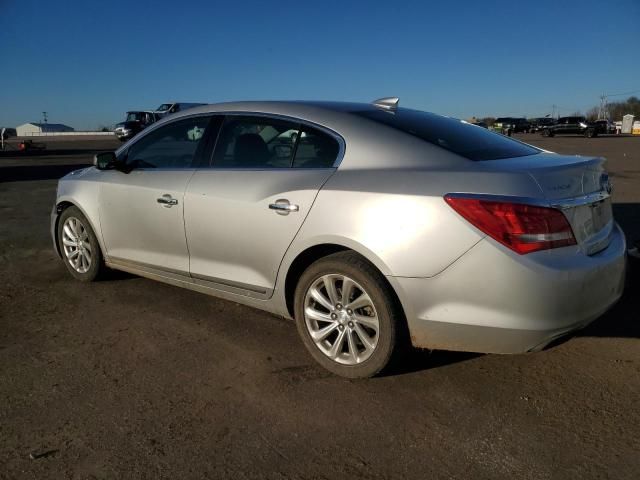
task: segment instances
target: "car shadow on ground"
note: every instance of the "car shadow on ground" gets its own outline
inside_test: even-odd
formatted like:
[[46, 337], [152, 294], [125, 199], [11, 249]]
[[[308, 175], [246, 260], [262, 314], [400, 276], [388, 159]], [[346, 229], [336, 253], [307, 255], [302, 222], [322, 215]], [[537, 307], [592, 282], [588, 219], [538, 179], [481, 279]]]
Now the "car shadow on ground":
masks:
[[448, 351], [442, 350], [433, 350], [419, 349], [410, 347], [394, 358], [390, 364], [379, 376], [382, 377], [391, 377], [423, 371], [442, 367], [474, 359], [486, 355], [481, 353]]
[[108, 268], [102, 273], [101, 273], [97, 279], [97, 281], [102, 282], [109, 282], [129, 280], [139, 278], [141, 277], [124, 271]]
[[613, 203], [613, 213], [616, 220], [622, 228], [630, 245], [640, 240], [640, 203]]

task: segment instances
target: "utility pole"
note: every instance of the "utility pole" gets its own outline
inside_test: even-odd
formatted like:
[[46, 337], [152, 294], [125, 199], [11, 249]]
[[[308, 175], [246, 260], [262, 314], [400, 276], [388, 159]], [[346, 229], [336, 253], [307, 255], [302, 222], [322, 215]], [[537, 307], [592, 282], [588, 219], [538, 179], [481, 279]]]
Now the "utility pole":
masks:
[[556, 117], [556, 107], [557, 107], [554, 103], [552, 106], [552, 113], [551, 117], [555, 119]]
[[634, 91], [624, 92], [625, 93], [605, 94], [603, 93], [600, 97], [600, 104], [598, 112], [598, 119], [609, 119], [608, 102], [608, 97], [614, 97], [632, 95], [640, 91], [639, 89]]
[[607, 95], [603, 94], [600, 97], [600, 104], [598, 112], [598, 120], [607, 119], [608, 119], [609, 116], [607, 99]]
[[48, 112], [44, 111], [42, 112], [43, 116], [43, 123], [45, 123], [46, 124], [48, 120]]

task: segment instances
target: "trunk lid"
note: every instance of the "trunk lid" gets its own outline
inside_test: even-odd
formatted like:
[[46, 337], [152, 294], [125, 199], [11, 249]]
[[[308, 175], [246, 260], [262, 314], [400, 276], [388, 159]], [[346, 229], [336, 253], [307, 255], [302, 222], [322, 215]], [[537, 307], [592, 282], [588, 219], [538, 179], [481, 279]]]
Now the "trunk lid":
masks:
[[567, 156], [550, 153], [541, 153], [536, 155], [486, 162], [493, 164], [501, 171], [527, 172], [538, 186], [549, 204], [562, 210], [572, 227], [576, 240], [582, 251], [589, 255], [595, 254], [608, 246], [614, 226], [611, 202], [611, 185], [605, 167], [606, 159], [598, 157]]

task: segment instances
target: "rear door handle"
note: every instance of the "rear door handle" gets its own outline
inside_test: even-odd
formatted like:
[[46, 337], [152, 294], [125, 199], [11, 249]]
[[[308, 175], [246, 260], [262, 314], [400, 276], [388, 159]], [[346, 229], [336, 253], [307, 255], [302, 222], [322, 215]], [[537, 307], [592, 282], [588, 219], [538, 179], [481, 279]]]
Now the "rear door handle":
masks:
[[165, 208], [169, 208], [174, 205], [178, 205], [178, 200], [173, 198], [169, 194], [165, 194], [158, 198], [157, 199], [157, 203], [162, 204]]
[[291, 204], [288, 200], [284, 199], [279, 199], [274, 203], [269, 204], [269, 209], [275, 210], [277, 214], [283, 215], [287, 215], [292, 212], [296, 212], [299, 211], [299, 205]]

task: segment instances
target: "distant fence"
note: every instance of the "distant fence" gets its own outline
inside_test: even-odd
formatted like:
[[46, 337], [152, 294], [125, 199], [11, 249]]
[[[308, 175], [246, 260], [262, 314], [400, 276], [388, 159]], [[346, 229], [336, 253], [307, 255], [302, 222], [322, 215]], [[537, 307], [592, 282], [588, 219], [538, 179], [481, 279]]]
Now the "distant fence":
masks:
[[36, 132], [26, 133], [20, 137], [32, 137], [55, 136], [78, 136], [82, 135], [91, 136], [97, 135], [106, 136], [113, 136], [115, 132], [103, 132], [81, 131], [73, 131], [69, 132]]

